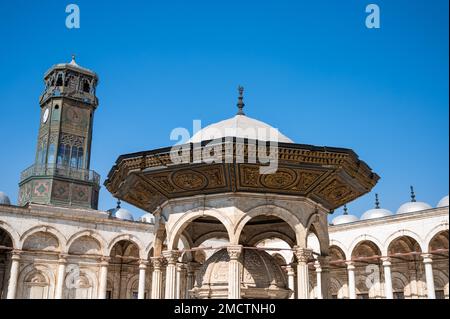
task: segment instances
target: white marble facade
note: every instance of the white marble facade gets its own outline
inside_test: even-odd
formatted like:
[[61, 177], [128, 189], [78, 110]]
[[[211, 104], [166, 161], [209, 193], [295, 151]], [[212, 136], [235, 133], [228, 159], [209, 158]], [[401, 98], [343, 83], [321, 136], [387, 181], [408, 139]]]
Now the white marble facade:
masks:
[[[308, 201], [284, 197], [270, 198], [254, 195], [229, 194], [176, 200], [167, 204], [157, 212], [150, 223], [124, 220], [112, 217], [105, 212], [92, 210], [56, 207], [34, 204], [24, 207], [0, 204], [0, 298], [141, 298], [252, 298], [445, 298], [449, 298], [448, 233], [448, 206], [335, 225], [326, 225], [326, 215], [322, 212], [311, 221], [311, 216], [316, 212]], [[210, 272], [235, 269], [236, 273], [252, 274], [252, 266], [246, 261], [261, 258], [271, 271], [260, 276], [248, 275], [251, 284], [233, 282], [231, 271], [225, 279], [230, 284], [215, 291], [208, 288], [215, 276]], [[259, 221], [258, 216], [279, 218], [295, 228], [293, 232], [285, 231], [282, 225], [263, 230], [251, 220]], [[250, 247], [260, 247], [259, 253], [251, 253], [240, 259], [239, 255]], [[304, 260], [299, 251], [312, 251], [312, 255]], [[266, 295], [255, 285], [257, 281], [266, 286]], [[223, 258], [212, 255], [217, 252], [229, 256], [229, 264]], [[217, 266], [207, 261], [211, 257], [218, 259]], [[264, 255], [263, 251], [271, 255], [277, 266]], [[207, 286], [202, 284], [205, 272], [208, 278]], [[205, 224], [193, 222], [204, 219]], [[278, 269], [284, 270], [280, 276]]]

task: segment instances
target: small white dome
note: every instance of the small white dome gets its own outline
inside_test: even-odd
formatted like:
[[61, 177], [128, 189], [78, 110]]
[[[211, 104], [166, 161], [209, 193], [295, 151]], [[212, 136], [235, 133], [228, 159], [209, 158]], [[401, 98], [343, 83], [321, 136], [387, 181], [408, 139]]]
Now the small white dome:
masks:
[[210, 125], [197, 132], [187, 143], [194, 143], [227, 137], [233, 137], [245, 139], [249, 139], [267, 141], [273, 141], [283, 143], [293, 143], [293, 141], [276, 130], [276, 129], [265, 123], [251, 118], [244, 115], [237, 115], [232, 118], [216, 123]]
[[110, 215], [111, 216], [120, 219], [125, 220], [134, 221], [133, 215], [127, 210], [121, 207], [121, 201], [119, 200], [118, 199], [116, 208], [109, 209], [108, 212]]
[[346, 205], [345, 204], [343, 209], [344, 211], [345, 212], [341, 215], [336, 217], [332, 220], [332, 225], [337, 225], [349, 223], [354, 222], [359, 220], [360, 219], [356, 216], [348, 214], [348, 209]]
[[397, 214], [401, 214], [408, 213], [425, 210], [433, 208], [428, 204], [424, 202], [407, 202], [400, 206], [398, 210], [397, 209]]
[[449, 206], [449, 195], [448, 195], [444, 197], [439, 201], [439, 204], [438, 202], [437, 207], [445, 207]]
[[386, 209], [381, 208], [379, 198], [377, 192], [375, 195], [375, 208], [367, 211], [361, 216], [361, 220], [367, 220], [371, 219], [380, 218], [393, 215], [394, 214], [390, 211]]
[[358, 221], [359, 219], [357, 216], [353, 215], [342, 215], [335, 217], [332, 221], [332, 225], [339, 225], [354, 222]]
[[0, 205], [11, 205], [11, 203], [9, 197], [4, 193], [0, 191]]
[[119, 219], [126, 220], [134, 221], [133, 215], [127, 210], [123, 208], [118, 208], [120, 209], [116, 209], [114, 213], [114, 216]]
[[393, 215], [394, 214], [390, 211], [386, 209], [380, 208], [375, 208], [367, 211], [361, 216], [361, 220], [366, 220], [384, 217]]
[[138, 219], [142, 222], [151, 224], [155, 224], [155, 218], [153, 214], [147, 213], [143, 215]]

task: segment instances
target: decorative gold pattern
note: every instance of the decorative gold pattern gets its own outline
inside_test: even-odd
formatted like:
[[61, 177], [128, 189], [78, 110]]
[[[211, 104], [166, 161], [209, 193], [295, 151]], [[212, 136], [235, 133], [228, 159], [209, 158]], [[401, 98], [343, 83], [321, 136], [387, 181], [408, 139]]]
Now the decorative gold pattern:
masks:
[[[146, 210], [154, 209], [168, 199], [199, 194], [210, 194], [220, 192], [255, 192], [281, 194], [307, 197], [320, 204], [327, 209], [332, 210], [369, 192], [380, 178], [350, 150], [291, 144], [285, 146], [281, 144], [278, 151], [278, 172], [268, 175], [260, 175], [260, 165], [244, 163], [208, 164], [204, 163], [188, 165], [184, 164], [174, 165], [170, 159], [170, 147], [164, 150], [145, 152], [139, 157], [123, 155], [111, 170], [105, 183], [108, 190], [118, 197]], [[233, 150], [239, 150], [246, 157], [249, 151], [248, 145], [241, 145], [234, 141]], [[144, 189], [139, 189], [133, 177], [139, 176], [145, 183]], [[158, 168], [151, 171], [147, 168]]]
[[172, 178], [175, 185], [182, 189], [187, 190], [199, 190], [205, 187], [207, 183], [206, 177], [199, 173], [195, 171], [187, 170], [182, 170], [184, 171], [175, 172]]
[[276, 173], [267, 175], [263, 175], [261, 179], [261, 183], [265, 186], [269, 188], [280, 189], [285, 189], [292, 185], [295, 181], [296, 180], [296, 176], [295, 171], [294, 171], [290, 169], [279, 169]]

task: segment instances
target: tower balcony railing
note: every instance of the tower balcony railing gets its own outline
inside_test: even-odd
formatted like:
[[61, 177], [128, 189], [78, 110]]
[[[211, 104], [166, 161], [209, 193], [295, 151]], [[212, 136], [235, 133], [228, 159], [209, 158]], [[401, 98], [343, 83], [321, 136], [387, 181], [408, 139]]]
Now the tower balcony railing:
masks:
[[25, 180], [32, 176], [57, 176], [69, 178], [94, 183], [99, 185], [100, 181], [100, 175], [92, 170], [85, 169], [81, 169], [59, 164], [44, 164], [40, 165], [36, 164], [31, 166], [24, 170], [21, 174], [20, 182]]

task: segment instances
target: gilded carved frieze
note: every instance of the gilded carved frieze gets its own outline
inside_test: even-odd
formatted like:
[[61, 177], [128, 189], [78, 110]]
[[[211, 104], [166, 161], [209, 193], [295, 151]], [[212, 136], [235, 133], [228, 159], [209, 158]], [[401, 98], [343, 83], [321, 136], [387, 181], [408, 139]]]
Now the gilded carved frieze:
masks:
[[[126, 194], [127, 198], [132, 198], [134, 204], [142, 208], [147, 207], [156, 207], [169, 198], [224, 192], [255, 192], [281, 194], [308, 197], [330, 210], [334, 209], [368, 192], [375, 185], [379, 178], [364, 162], [360, 161], [352, 150], [292, 144], [279, 146], [278, 153], [278, 168], [274, 174], [260, 174], [260, 165], [251, 163], [237, 161], [238, 154], [234, 153], [231, 163], [215, 163], [175, 164], [171, 162], [170, 153], [170, 148], [121, 156], [109, 174], [105, 184], [110, 191], [115, 194]], [[141, 201], [136, 197], [143, 195], [134, 188], [128, 177], [134, 174], [141, 177], [146, 182], [148, 190], [159, 195]], [[248, 153], [248, 146], [233, 145], [234, 150], [240, 150], [244, 155]], [[191, 148], [191, 158], [195, 155]]]

